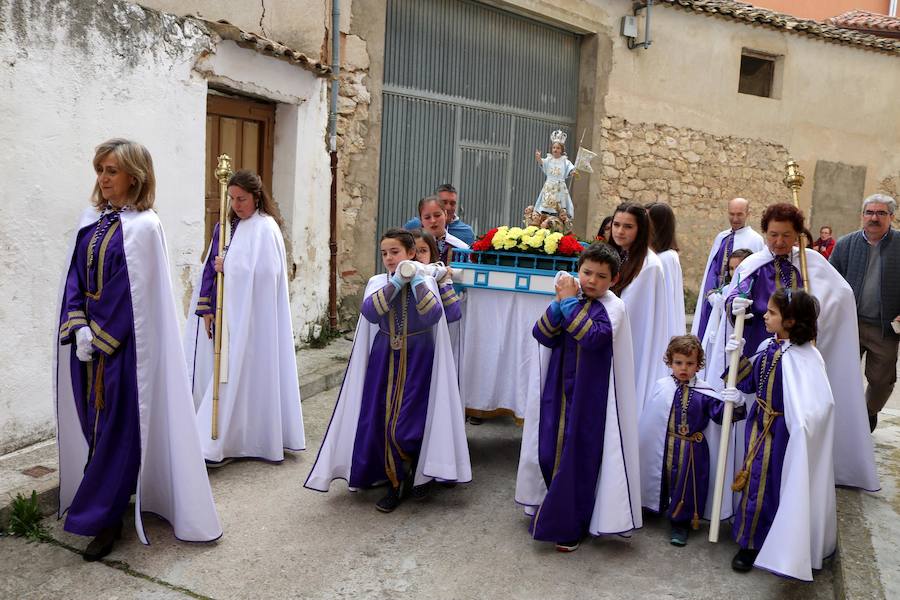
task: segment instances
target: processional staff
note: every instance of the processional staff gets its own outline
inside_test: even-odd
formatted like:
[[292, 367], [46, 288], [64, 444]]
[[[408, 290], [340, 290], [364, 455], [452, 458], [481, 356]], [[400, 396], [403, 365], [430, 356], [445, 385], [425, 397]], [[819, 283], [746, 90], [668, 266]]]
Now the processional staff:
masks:
[[[216, 275], [216, 308], [215, 312], [213, 394], [211, 425], [211, 438], [215, 441], [218, 437], [218, 418], [220, 383], [225, 375], [222, 365], [222, 351], [224, 328], [223, 324], [224, 284], [224, 272], [220, 271]], [[215, 175], [219, 182], [220, 199], [219, 222], [218, 256], [224, 258], [225, 249], [230, 239], [231, 230], [228, 220], [228, 210], [227, 183], [232, 174], [231, 159], [227, 154], [223, 154], [218, 157], [218, 162]]]
[[[804, 176], [800, 170], [798, 164], [793, 159], [789, 159], [785, 167], [785, 175], [783, 182], [791, 191], [794, 206], [799, 209], [799, 190], [802, 186], [804, 182]], [[807, 293], [811, 293], [811, 288], [807, 266], [806, 248], [811, 240], [807, 240], [806, 232], [802, 230], [799, 234], [799, 253], [800, 269], [803, 281], [803, 287]]]

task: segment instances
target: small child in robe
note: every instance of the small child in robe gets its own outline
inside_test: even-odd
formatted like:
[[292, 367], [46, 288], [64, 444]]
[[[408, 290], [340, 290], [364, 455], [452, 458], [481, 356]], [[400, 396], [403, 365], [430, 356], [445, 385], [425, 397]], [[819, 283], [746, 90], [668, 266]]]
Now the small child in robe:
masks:
[[[445, 316], [448, 323], [457, 322], [462, 316], [460, 300], [454, 289], [452, 279], [452, 270], [447, 266], [442, 277], [437, 280], [438, 285]], [[421, 263], [430, 265], [441, 261], [435, 238], [431, 233], [422, 229], [414, 229], [410, 231], [415, 241], [416, 247], [415, 260]]]
[[[637, 474], [638, 469], [636, 408], [634, 399], [633, 370], [630, 329], [623, 301], [608, 290], [618, 277], [620, 262], [615, 249], [603, 243], [595, 243], [583, 251], [579, 259], [577, 281], [567, 273], [559, 276], [556, 285], [557, 296], [534, 326], [533, 333], [538, 342], [552, 350], [542, 385], [537, 438], [537, 460], [546, 490], [536, 507], [530, 529], [534, 539], [555, 542], [558, 552], [576, 551], [585, 535], [624, 534], [641, 526]], [[534, 462], [533, 457], [520, 457], [520, 471], [524, 460], [528, 465]]]
[[[724, 405], [718, 393], [708, 384], [695, 376], [704, 363], [704, 353], [698, 337], [691, 335], [672, 337], [665, 353], [664, 362], [671, 370], [671, 374], [656, 381], [650, 400], [645, 405], [640, 420], [642, 499], [644, 507], [655, 512], [665, 512], [671, 524], [670, 544], [681, 547], [686, 545], [690, 529], [698, 530], [700, 520], [705, 514], [711, 472], [715, 473], [715, 460], [711, 460], [710, 449], [707, 438], [714, 423], [721, 424]], [[718, 439], [718, 430], [714, 429], [714, 438]]]

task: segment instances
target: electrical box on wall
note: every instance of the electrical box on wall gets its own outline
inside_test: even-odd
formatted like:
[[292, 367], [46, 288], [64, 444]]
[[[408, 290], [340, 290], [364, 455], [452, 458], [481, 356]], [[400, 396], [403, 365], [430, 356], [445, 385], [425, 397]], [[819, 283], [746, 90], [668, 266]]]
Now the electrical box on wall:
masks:
[[638, 34], [637, 31], [637, 17], [628, 15], [630, 16], [623, 16], [621, 22], [621, 35], [630, 38], [636, 38]]

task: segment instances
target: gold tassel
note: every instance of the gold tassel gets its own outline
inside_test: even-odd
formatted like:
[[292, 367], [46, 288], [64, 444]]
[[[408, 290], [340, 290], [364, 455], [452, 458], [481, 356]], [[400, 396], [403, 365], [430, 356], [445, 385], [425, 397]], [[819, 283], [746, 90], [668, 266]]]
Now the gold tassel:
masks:
[[693, 530], [698, 530], [700, 525], [700, 521], [699, 516], [697, 512], [694, 512], [694, 514], [691, 522], [691, 526]]
[[677, 516], [680, 512], [682, 509], [684, 505], [684, 501], [680, 500], [673, 511], [671, 515], [673, 518]]
[[742, 469], [737, 475], [731, 487], [733, 492], [738, 492], [744, 490], [748, 483], [749, 475], [747, 469]]
[[105, 405], [104, 398], [104, 378], [103, 376], [105, 359], [105, 355], [101, 354], [98, 360], [95, 376], [94, 386], [95, 402], [95, 409], [98, 411], [103, 410]]

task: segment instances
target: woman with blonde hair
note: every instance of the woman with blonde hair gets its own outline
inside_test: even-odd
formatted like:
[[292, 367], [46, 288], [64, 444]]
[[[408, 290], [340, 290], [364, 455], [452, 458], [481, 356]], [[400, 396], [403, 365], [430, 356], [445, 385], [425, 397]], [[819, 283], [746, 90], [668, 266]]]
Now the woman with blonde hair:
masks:
[[142, 511], [158, 514], [170, 522], [177, 538], [188, 541], [212, 541], [222, 534], [200, 453], [178, 331], [165, 239], [159, 219], [153, 210], [155, 179], [151, 155], [141, 144], [123, 139], [111, 139], [97, 147], [93, 163], [96, 177], [90, 208], [80, 217], [61, 294], [57, 360], [57, 415], [60, 475], [60, 516], [68, 512], [64, 528], [71, 533], [95, 537], [84, 553], [85, 560], [95, 561], [109, 553], [122, 529], [122, 519], [132, 494], [136, 494], [135, 525], [139, 539], [148, 544], [141, 517]]
[[[305, 449], [305, 443], [288, 287], [286, 254], [277, 207], [264, 188], [259, 175], [247, 170], [238, 170], [228, 181], [230, 237], [223, 256], [218, 256], [220, 224], [216, 225], [187, 327], [185, 340], [195, 404], [198, 410], [197, 425], [208, 466], [221, 466], [235, 458], [255, 458], [276, 462], [284, 460], [284, 450], [299, 451]], [[218, 437], [211, 437], [213, 384], [212, 361], [208, 358], [213, 352], [213, 324], [217, 299], [216, 272], [224, 273], [223, 319], [227, 342], [222, 354], [227, 380], [219, 384]]]

